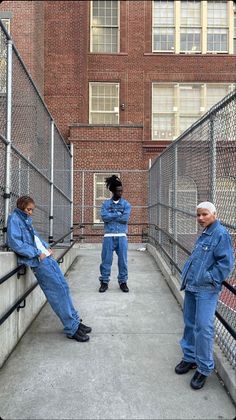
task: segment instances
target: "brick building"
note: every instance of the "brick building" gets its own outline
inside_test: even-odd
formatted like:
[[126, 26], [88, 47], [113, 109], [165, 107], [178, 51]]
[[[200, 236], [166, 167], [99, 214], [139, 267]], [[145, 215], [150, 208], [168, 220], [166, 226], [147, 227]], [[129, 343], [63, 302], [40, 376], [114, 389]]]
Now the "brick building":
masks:
[[0, 6], [0, 16], [8, 24], [15, 43], [60, 130], [67, 140], [74, 143], [74, 189], [75, 221], [87, 221], [99, 226], [99, 206], [107, 193], [104, 187], [104, 177], [112, 173], [119, 173], [124, 183], [124, 196], [133, 204], [132, 223], [146, 220], [145, 207], [147, 203], [147, 170], [150, 163], [182, 132], [232, 89], [236, 80], [235, 39], [235, 27], [236, 5], [234, 1], [193, 1], [97, 0], [93, 1], [3, 1]]

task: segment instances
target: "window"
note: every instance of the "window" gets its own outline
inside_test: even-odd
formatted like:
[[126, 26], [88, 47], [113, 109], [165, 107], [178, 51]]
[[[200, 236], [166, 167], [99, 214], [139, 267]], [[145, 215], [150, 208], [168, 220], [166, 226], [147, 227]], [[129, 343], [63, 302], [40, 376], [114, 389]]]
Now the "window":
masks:
[[[100, 214], [101, 206], [104, 201], [105, 200], [110, 198], [111, 196], [111, 192], [106, 188], [105, 181], [106, 178], [109, 177], [115, 173], [95, 173], [94, 176], [94, 215], [93, 217], [94, 223], [102, 223], [102, 221], [100, 217]], [[117, 174], [115, 174], [119, 177], [121, 175]]]
[[[6, 81], [7, 63], [7, 39], [5, 35], [1, 29], [0, 30], [0, 93], [6, 94]], [[10, 30], [10, 19], [4, 19], [2, 18], [1, 20], [9, 33]]]
[[208, 1], [192, 0], [170, 1], [172, 0], [153, 0], [153, 26], [152, 30], [153, 46], [153, 52], [192, 53], [233, 53], [233, 19], [230, 17], [233, 16], [235, 5], [232, 0], [212, 0]]
[[181, 3], [180, 36], [180, 51], [183, 52], [187, 51], [196, 52], [201, 52], [201, 5], [200, 1], [182, 1]]
[[212, 52], [212, 51], [217, 52], [227, 52], [228, 48], [228, 30], [227, 23], [228, 25], [227, 6], [227, 2], [223, 1], [215, 2], [208, 1], [207, 16], [207, 51]]
[[153, 83], [152, 94], [152, 140], [172, 140], [176, 138], [202, 116], [205, 112], [219, 101], [231, 91], [234, 89], [234, 85], [230, 84], [181, 84], [167, 83], [165, 84]]
[[119, 52], [119, 1], [115, 0], [95, 0], [91, 2], [91, 37], [90, 35], [91, 43], [91, 52], [102, 53], [115, 53]]
[[91, 82], [89, 86], [90, 88], [90, 107], [89, 124], [119, 124], [119, 84], [106, 82], [102, 83], [98, 82]]
[[[184, 213], [184, 211], [195, 214], [196, 210], [197, 202], [197, 188], [195, 182], [191, 178], [185, 177], [179, 177], [177, 180], [177, 203], [174, 203], [174, 196], [173, 183], [170, 184], [169, 193], [169, 205], [177, 208], [183, 210], [183, 214], [181, 211], [177, 211], [176, 219], [177, 225], [176, 229], [178, 234], [195, 234], [197, 231], [197, 224], [196, 217], [191, 217], [187, 214]], [[175, 225], [175, 221], [173, 217], [173, 213], [171, 209], [169, 211], [169, 232], [173, 235]]]
[[207, 103], [207, 109], [209, 109], [213, 106], [221, 99], [229, 93], [229, 91], [228, 86], [224, 85], [208, 85], [206, 101]]
[[153, 47], [154, 51], [174, 51], [174, 38], [175, 40], [174, 33], [175, 29], [174, 28], [174, 1], [154, 1], [153, 25]]

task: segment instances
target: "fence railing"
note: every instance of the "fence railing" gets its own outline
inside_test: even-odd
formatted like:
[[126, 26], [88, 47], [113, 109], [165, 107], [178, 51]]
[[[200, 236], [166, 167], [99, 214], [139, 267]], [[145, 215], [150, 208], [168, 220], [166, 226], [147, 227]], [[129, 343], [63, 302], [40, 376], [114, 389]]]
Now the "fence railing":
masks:
[[0, 193], [0, 248], [5, 242], [4, 233], [6, 226], [8, 215], [15, 206], [17, 198], [21, 195], [30, 195], [35, 199], [37, 207], [34, 220], [35, 226], [39, 232], [51, 242], [56, 237], [63, 235], [72, 225], [72, 192], [71, 183], [73, 163], [73, 153], [64, 140], [60, 133], [39, 92], [27, 70], [7, 31], [0, 20]]
[[[216, 105], [206, 114], [186, 131], [156, 159], [149, 172], [149, 223], [153, 226], [149, 229], [149, 234], [160, 248], [163, 257], [179, 279], [179, 274], [187, 256], [186, 251], [190, 252], [199, 233], [196, 218], [196, 206], [199, 202], [209, 200], [216, 205], [218, 217], [228, 230], [231, 235], [234, 248], [236, 247], [236, 128], [235, 120], [236, 109], [236, 91], [234, 91]], [[216, 340], [230, 362], [235, 366], [236, 347], [234, 338], [225, 327], [223, 319], [235, 331], [235, 316], [236, 310], [235, 295], [224, 285], [219, 300], [217, 311], [219, 316], [216, 320]], [[236, 266], [227, 281], [230, 286], [236, 288]], [[159, 226], [157, 231], [154, 225]]]
[[[33, 291], [38, 285], [37, 281], [31, 285], [29, 289], [21, 296], [17, 300], [0, 318], [0, 327], [16, 309], [18, 311], [26, 306], [26, 299]], [[0, 286], [14, 275], [17, 274], [18, 279], [21, 275], [25, 275], [26, 270], [26, 266], [22, 264], [18, 266], [7, 274], [0, 278]], [[71, 244], [65, 244], [65, 249], [56, 260], [60, 265], [63, 261], [64, 256], [69, 252], [69, 250], [81, 239], [78, 237], [73, 240], [71, 240]], [[51, 248], [53, 248], [60, 243], [63, 243], [65, 238], [71, 236], [73, 228], [72, 228], [56, 241], [51, 244]], [[74, 230], [80, 229], [80, 226], [74, 228]]]

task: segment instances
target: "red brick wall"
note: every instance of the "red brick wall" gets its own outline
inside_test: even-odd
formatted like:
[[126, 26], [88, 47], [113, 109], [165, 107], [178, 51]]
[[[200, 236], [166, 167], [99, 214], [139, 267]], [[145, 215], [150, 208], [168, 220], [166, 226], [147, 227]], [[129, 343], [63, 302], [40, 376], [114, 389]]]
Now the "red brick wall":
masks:
[[[234, 56], [191, 56], [152, 54], [151, 19], [151, 1], [132, 1], [120, 1], [121, 23], [120, 54], [98, 54], [89, 52], [90, 1], [45, 2], [46, 29], [45, 58], [45, 97], [51, 111], [64, 135], [68, 136], [74, 143], [75, 191], [75, 220], [81, 221], [82, 181], [81, 170], [123, 171], [121, 175], [124, 179], [124, 194], [134, 207], [147, 204], [147, 181], [146, 174], [134, 170], [147, 170], [150, 157], [153, 161], [157, 156], [170, 142], [151, 142], [151, 87], [153, 81], [170, 82], [227, 82], [234, 81]], [[89, 102], [88, 85], [94, 81], [105, 81], [118, 82], [120, 86], [120, 102], [125, 104], [125, 110], [120, 112], [120, 127], [107, 127], [89, 126]], [[85, 220], [92, 222], [93, 188], [93, 172], [85, 173], [85, 194], [83, 198], [86, 205], [92, 207], [85, 209]], [[133, 211], [131, 221], [141, 222], [146, 218], [145, 211], [140, 209]]]
[[[40, 28], [42, 12], [44, 7], [44, 19], [45, 37], [44, 50], [38, 46], [38, 55], [33, 59], [39, 63], [37, 77], [44, 65], [44, 88], [45, 100], [62, 134], [69, 140], [73, 140], [75, 151], [75, 215], [78, 222], [82, 213], [78, 210], [82, 200], [81, 183], [81, 169], [95, 171], [101, 169], [105, 172], [110, 170], [121, 171], [124, 178], [124, 191], [127, 198], [136, 207], [147, 203], [147, 179], [144, 171], [148, 168], [149, 159], [154, 160], [157, 156], [170, 142], [163, 141], [155, 142], [151, 140], [151, 92], [152, 82], [235, 82], [235, 57], [227, 55], [184, 55], [152, 54], [152, 36], [151, 1], [120, 0], [120, 54], [99, 54], [89, 53], [90, 1], [85, 1], [3, 2], [1, 8], [14, 11], [12, 31], [20, 51], [33, 72], [36, 68], [30, 58], [35, 56], [32, 52], [36, 50], [36, 40], [33, 36], [35, 28]], [[89, 108], [88, 85], [94, 81], [105, 81], [118, 82], [120, 86], [120, 103], [124, 103], [125, 107], [124, 111], [120, 111], [120, 127], [98, 126], [89, 126]], [[93, 177], [91, 172], [86, 178], [86, 189], [85, 205], [93, 205]], [[132, 213], [132, 220], [141, 221], [147, 217], [142, 209]], [[92, 221], [91, 208], [85, 211], [87, 220]], [[40, 11], [40, 25], [36, 18], [36, 9]]]
[[87, 21], [86, 9], [85, 7], [87, 2], [71, 1], [45, 1], [45, 100], [63, 135], [68, 137], [69, 133], [69, 124], [80, 121], [83, 117], [87, 74], [86, 56], [87, 46], [87, 32], [82, 30], [84, 24], [83, 20]]
[[[130, 222], [135, 223], [145, 222], [147, 216], [144, 208], [147, 204], [147, 193], [148, 169], [147, 162], [143, 159], [142, 140], [142, 126], [97, 127], [92, 127], [84, 124], [78, 125], [71, 126], [70, 133], [71, 135], [70, 139], [74, 145], [74, 196], [75, 222], [80, 222], [82, 219], [89, 223], [93, 223], [93, 201], [94, 173], [101, 171], [115, 173], [119, 173], [123, 183], [124, 192], [124, 196], [133, 206]], [[130, 226], [129, 231], [132, 234], [142, 232], [142, 227]], [[102, 232], [102, 225], [100, 229], [86, 228], [86, 232], [92, 234]], [[85, 210], [83, 216], [81, 206], [82, 201], [88, 206]], [[139, 241], [141, 238], [136, 236], [129, 239], [132, 241]], [[95, 238], [94, 241], [100, 241], [101, 238]], [[84, 178], [84, 190], [83, 187], [82, 175]]]
[[10, 25], [10, 31], [15, 45], [29, 72], [41, 94], [43, 95], [44, 91], [44, 2], [40, 1], [3, 1], [0, 5], [0, 12], [12, 12], [12, 17]]

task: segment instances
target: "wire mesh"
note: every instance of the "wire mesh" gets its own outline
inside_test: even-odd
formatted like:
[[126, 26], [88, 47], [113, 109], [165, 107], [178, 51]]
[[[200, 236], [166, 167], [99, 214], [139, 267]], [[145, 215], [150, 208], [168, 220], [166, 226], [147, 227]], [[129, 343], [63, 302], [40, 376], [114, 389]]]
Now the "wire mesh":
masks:
[[[142, 239], [142, 233], [143, 227], [139, 224], [143, 222], [147, 223], [147, 218], [148, 214], [147, 207], [148, 175], [148, 170], [133, 170], [114, 168], [103, 172], [101, 169], [87, 170], [74, 169], [74, 223], [90, 223], [91, 225], [86, 227], [82, 232], [86, 235], [84, 241], [89, 242], [100, 242], [104, 233], [103, 228], [104, 228], [102, 220], [100, 218], [100, 212], [103, 201], [111, 196], [105, 185], [105, 178], [113, 174], [117, 174], [121, 178], [123, 186], [123, 197], [131, 203], [132, 207], [128, 230], [130, 237], [130, 241], [139, 243]], [[138, 186], [139, 190], [144, 194], [138, 194], [134, 185]]]
[[[68, 231], [71, 225], [70, 219], [71, 215], [70, 207], [71, 193], [71, 155], [68, 147], [54, 123], [54, 159], [52, 159], [52, 132], [51, 128], [53, 120], [37, 89], [15, 47], [12, 47], [12, 54], [7, 48], [7, 42], [12, 42], [4, 30], [0, 21], [0, 189], [2, 193], [0, 197], [0, 246], [4, 248], [3, 232], [5, 221], [5, 200], [9, 200], [9, 212], [15, 207], [17, 198], [21, 195], [31, 195], [36, 201], [36, 210], [34, 214], [34, 226], [46, 240], [50, 235], [50, 220], [54, 221], [54, 232], [57, 239]], [[12, 78], [11, 95], [7, 85], [7, 69], [12, 55], [12, 69], [11, 74]], [[6, 145], [6, 134], [7, 127], [11, 137], [10, 147]], [[52, 160], [54, 161], [54, 172], [55, 184], [51, 180]], [[50, 203], [52, 196], [56, 200], [54, 205]], [[7, 122], [7, 103], [10, 111]], [[54, 208], [55, 214], [51, 214], [50, 208]], [[6, 156], [11, 157], [6, 164]], [[58, 193], [58, 187], [63, 193]], [[8, 175], [10, 173], [10, 182]]]
[[15, 50], [13, 50], [13, 65], [12, 88], [12, 142], [19, 152], [21, 152], [26, 158], [40, 169], [41, 173], [50, 178], [50, 172], [51, 150], [50, 143], [51, 137], [51, 119], [40, 97], [36, 93], [35, 87], [32, 83]]
[[[189, 253], [192, 249], [195, 241], [200, 232], [196, 222], [195, 208], [198, 202], [210, 200], [215, 203], [218, 217], [228, 230], [231, 235], [233, 245], [236, 249], [236, 128], [235, 117], [236, 91], [234, 91], [217, 104], [204, 116], [184, 133], [160, 156], [156, 160], [150, 170], [149, 199], [149, 222], [160, 227], [164, 231], [160, 231], [151, 225], [149, 233], [152, 241], [159, 248], [162, 255], [180, 281], [179, 274], [188, 254], [173, 242], [170, 236], [183, 246]], [[218, 305], [218, 311], [231, 327], [235, 330], [235, 321], [236, 299], [234, 294], [223, 286]], [[231, 363], [235, 368], [235, 341], [219, 320], [216, 320], [216, 339]], [[233, 271], [227, 281], [236, 288], [236, 267]]]
[[0, 29], [0, 134], [4, 137], [6, 137], [6, 92], [7, 72], [7, 38], [5, 34], [2, 29], [1, 27]]
[[[54, 220], [54, 224], [53, 228], [54, 228], [53, 234], [54, 240], [58, 240], [61, 237], [66, 233], [70, 231], [71, 226], [70, 209], [70, 202], [67, 197], [64, 196], [60, 191], [55, 188], [54, 189], [54, 204], [53, 208]], [[68, 242], [70, 240], [70, 236], [69, 236], [65, 238], [65, 242]]]
[[57, 128], [55, 126], [54, 135], [54, 184], [65, 194], [70, 198], [71, 180], [71, 158], [68, 152], [68, 147], [63, 140]]

